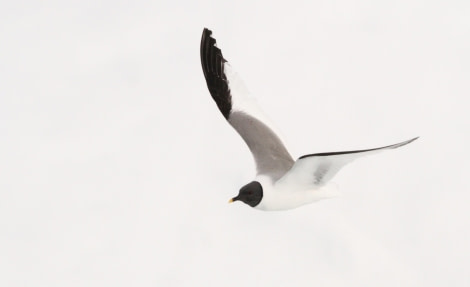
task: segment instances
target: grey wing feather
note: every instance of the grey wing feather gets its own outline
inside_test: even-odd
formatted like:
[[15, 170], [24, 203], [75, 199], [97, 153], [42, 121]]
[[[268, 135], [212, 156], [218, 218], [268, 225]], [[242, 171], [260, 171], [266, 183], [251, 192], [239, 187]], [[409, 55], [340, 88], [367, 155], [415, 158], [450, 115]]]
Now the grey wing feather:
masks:
[[278, 136], [267, 126], [262, 122], [251, 116], [242, 112], [235, 111], [231, 113], [228, 121], [242, 137], [248, 146], [255, 160], [258, 174], [268, 175], [275, 181], [282, 177], [293, 165], [294, 161], [283, 144]]
[[201, 64], [208, 88], [212, 97], [225, 118], [240, 135], [248, 146], [254, 158], [257, 169], [257, 173], [270, 176], [274, 182], [277, 180], [289, 170], [293, 166], [294, 161], [272, 126], [259, 108], [242, 83], [240, 79], [230, 66], [223, 56], [221, 50], [217, 48], [215, 39], [211, 37], [212, 33], [209, 29], [204, 29], [201, 41]]
[[369, 155], [390, 149], [394, 149], [408, 144], [417, 139], [417, 137], [397, 144], [372, 149], [336, 152], [312, 154], [306, 155], [299, 158], [291, 169], [279, 180], [279, 184], [288, 183], [286, 184], [294, 183], [298, 185], [311, 186], [322, 186], [332, 179], [339, 171], [344, 166], [354, 160], [365, 155]]

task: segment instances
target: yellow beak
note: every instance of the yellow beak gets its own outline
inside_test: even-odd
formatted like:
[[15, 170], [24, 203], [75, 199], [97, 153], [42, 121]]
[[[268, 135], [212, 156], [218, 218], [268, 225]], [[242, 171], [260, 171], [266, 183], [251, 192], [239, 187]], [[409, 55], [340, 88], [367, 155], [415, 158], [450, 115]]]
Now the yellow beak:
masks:
[[232, 198], [227, 202], [230, 203], [234, 202], [233, 198]]

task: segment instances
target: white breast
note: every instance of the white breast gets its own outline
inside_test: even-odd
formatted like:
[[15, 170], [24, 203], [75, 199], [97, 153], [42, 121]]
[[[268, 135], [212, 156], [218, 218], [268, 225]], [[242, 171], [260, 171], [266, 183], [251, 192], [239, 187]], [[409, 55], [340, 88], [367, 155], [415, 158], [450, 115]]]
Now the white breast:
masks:
[[332, 184], [320, 187], [321, 188], [311, 188], [305, 189], [305, 187], [295, 186], [279, 185], [273, 184], [269, 178], [265, 176], [258, 176], [254, 179], [259, 182], [263, 188], [263, 197], [260, 203], [254, 208], [266, 211], [270, 211], [291, 209], [310, 203], [323, 199], [335, 197], [339, 195], [336, 185]]

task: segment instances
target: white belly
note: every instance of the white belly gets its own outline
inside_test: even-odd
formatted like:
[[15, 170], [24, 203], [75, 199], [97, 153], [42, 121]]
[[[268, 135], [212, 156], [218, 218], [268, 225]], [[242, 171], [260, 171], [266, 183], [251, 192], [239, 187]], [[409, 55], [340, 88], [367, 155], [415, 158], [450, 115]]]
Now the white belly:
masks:
[[263, 180], [261, 183], [263, 187], [263, 197], [260, 203], [254, 208], [266, 211], [270, 211], [292, 209], [310, 203], [324, 199], [338, 196], [339, 194], [338, 190], [335, 184], [328, 185], [320, 187], [293, 187], [295, 186], [287, 187], [274, 186], [268, 182]]

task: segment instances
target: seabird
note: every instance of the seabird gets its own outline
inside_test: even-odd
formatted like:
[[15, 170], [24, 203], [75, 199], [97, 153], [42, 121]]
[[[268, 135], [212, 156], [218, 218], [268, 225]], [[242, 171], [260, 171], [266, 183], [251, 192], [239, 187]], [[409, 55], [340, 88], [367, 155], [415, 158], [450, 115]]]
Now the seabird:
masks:
[[357, 158], [390, 149], [394, 149], [405, 145], [417, 139], [418, 137], [400, 143], [371, 149], [310, 154], [301, 156], [295, 162], [289, 153], [276, 130], [260, 109], [251, 95], [218, 48], [210, 30], [205, 28], [202, 34], [200, 52], [202, 68], [210, 94], [228, 123], [238, 132], [248, 146], [254, 158], [257, 172], [255, 179], [241, 188], [238, 195], [228, 202], [241, 201], [250, 206], [262, 210], [282, 210], [295, 208], [302, 205], [338, 195], [333, 184], [327, 184], [343, 166]]

